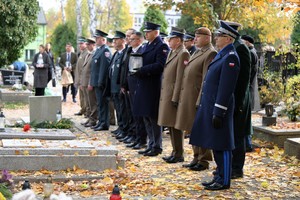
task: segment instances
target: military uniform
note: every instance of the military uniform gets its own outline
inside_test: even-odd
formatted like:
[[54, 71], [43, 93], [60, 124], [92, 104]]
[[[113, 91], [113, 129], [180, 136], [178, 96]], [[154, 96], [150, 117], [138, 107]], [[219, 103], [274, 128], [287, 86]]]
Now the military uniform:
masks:
[[[134, 97], [134, 105], [133, 112], [134, 110], [134, 115], [143, 117], [145, 124], [149, 140], [148, 146], [147, 150], [144, 155], [155, 156], [162, 152], [162, 140], [160, 127], [157, 124], [159, 102], [161, 83], [161, 77], [166, 60], [169, 50], [168, 46], [161, 40], [160, 36], [158, 36], [150, 43], [148, 43], [144, 46], [142, 55], [143, 61], [143, 65], [140, 69], [136, 74], [138, 80], [138, 84], [136, 89], [136, 93]], [[147, 22], [145, 31], [149, 31], [158, 30], [160, 26], [152, 23]]]
[[[228, 44], [218, 53], [208, 68], [209, 68], [203, 83], [200, 103], [192, 129], [190, 139], [190, 144], [213, 150], [214, 158], [217, 165], [217, 170], [214, 178], [212, 182], [206, 184], [205, 189], [214, 190], [226, 189], [230, 187], [231, 167], [231, 152], [234, 148], [234, 133], [233, 124], [234, 102], [234, 91], [239, 71], [239, 59], [232, 44]], [[227, 34], [232, 37], [239, 34], [222, 21], [221, 26], [218, 31], [223, 34]]]
[[[98, 109], [98, 123], [95, 128], [94, 130], [108, 130], [110, 124], [109, 121], [109, 98], [107, 98], [104, 94], [104, 90], [106, 87], [108, 75], [108, 71], [111, 58], [112, 55], [110, 50], [108, 46], [104, 44], [105, 45], [99, 46], [98, 46], [96, 51], [92, 58], [91, 68], [91, 72], [90, 85], [94, 87], [96, 94]], [[104, 33], [96, 29], [96, 34], [98, 34], [106, 37], [108, 35], [106, 34], [102, 34]]]

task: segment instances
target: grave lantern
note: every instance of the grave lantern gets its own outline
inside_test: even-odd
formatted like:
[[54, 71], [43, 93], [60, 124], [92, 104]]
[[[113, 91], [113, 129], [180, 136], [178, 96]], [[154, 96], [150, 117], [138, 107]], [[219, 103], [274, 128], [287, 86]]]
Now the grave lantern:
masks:
[[1, 111], [0, 116], [0, 131], [3, 132], [5, 131], [5, 117], [3, 113], [3, 111]]
[[273, 115], [274, 109], [273, 105], [271, 104], [266, 104], [265, 107], [265, 112], [268, 117], [271, 117]]

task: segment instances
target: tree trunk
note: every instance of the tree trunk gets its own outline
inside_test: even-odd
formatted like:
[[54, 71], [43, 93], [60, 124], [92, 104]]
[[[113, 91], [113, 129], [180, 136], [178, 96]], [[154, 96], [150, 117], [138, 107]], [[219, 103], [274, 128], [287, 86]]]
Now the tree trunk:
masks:
[[97, 21], [96, 16], [94, 1], [95, 0], [88, 0], [88, 4], [90, 17], [90, 32], [91, 36], [93, 36], [95, 32], [96, 28]]
[[[82, 23], [81, 8], [81, 4], [82, 0], [76, 0], [76, 16], [77, 32], [77, 42], [78, 40], [82, 35]], [[77, 50], [79, 50], [78, 44], [77, 46]]]
[[64, 6], [64, 0], [60, 0], [61, 4], [61, 9], [62, 17], [62, 21], [65, 25], [66, 21], [65, 13]]

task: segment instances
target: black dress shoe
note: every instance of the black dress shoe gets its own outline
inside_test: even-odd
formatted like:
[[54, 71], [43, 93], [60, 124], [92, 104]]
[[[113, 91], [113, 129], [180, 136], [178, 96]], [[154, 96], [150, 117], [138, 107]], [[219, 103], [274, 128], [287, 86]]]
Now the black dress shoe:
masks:
[[152, 149], [152, 150], [144, 154], [144, 156], [156, 156], [162, 153], [162, 150], [154, 149]]
[[204, 187], [204, 189], [209, 190], [221, 190], [228, 189], [231, 187], [228, 185], [223, 185], [219, 183], [215, 182], [211, 184]]
[[116, 133], [120, 130], [119, 126], [118, 128], [110, 132], [112, 133]]
[[197, 171], [202, 171], [207, 169], [209, 168], [199, 163], [197, 163], [197, 164], [189, 168], [190, 170]]
[[182, 167], [189, 168], [194, 166], [198, 163], [197, 162], [193, 162], [193, 160], [191, 163], [187, 164], [183, 164]]
[[200, 183], [204, 186], [207, 186], [212, 184], [216, 181], [214, 179], [208, 182], [205, 182], [207, 181]]
[[96, 125], [91, 127], [91, 129], [93, 129], [97, 128], [101, 126], [101, 124], [97, 123]]
[[132, 136], [127, 135], [118, 141], [123, 142], [131, 137]]
[[236, 179], [243, 178], [243, 172], [238, 172], [232, 171], [231, 178], [232, 179]]
[[96, 125], [96, 123], [94, 122], [90, 122], [86, 124], [85, 123], [84, 127], [91, 127]]
[[175, 156], [165, 161], [168, 163], [173, 163], [184, 162], [184, 158], [182, 157], [175, 157]]
[[89, 120], [88, 120], [85, 122], [81, 123], [82, 126], [83, 124], [83, 126], [89, 123]]
[[99, 131], [108, 130], [108, 127], [104, 126], [99, 126], [99, 127], [94, 129], [94, 131]]
[[132, 142], [134, 143], [127, 144], [126, 147], [132, 148], [133, 147], [139, 143], [137, 142]]
[[135, 141], [135, 137], [133, 136], [129, 136], [126, 140], [122, 141], [126, 144], [129, 144]]
[[76, 112], [78, 113], [74, 113], [74, 115], [79, 116], [83, 115], [82, 114], [81, 112]]
[[116, 139], [120, 140], [121, 139], [125, 138], [127, 136], [126, 133], [123, 132], [119, 134], [116, 136]]
[[131, 148], [135, 150], [136, 150], [144, 148], [148, 147], [146, 146], [148, 145], [139, 143], [137, 144]]
[[151, 148], [147, 148], [147, 149], [139, 151], [137, 152], [140, 154], [145, 154], [151, 151]]
[[73, 103], [76, 103], [77, 102], [75, 98], [73, 98]]
[[172, 158], [174, 156], [170, 155], [172, 156], [165, 156], [161, 158], [165, 161], [166, 161]]
[[62, 102], [66, 102], [66, 99], [65, 98], [60, 101]]

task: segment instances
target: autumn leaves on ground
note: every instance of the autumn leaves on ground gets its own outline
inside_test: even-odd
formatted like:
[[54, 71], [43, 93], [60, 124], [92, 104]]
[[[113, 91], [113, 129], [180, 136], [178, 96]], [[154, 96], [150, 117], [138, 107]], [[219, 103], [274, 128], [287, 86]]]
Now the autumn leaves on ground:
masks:
[[[30, 172], [23, 171], [11, 172], [14, 176], [47, 175], [63, 174], [67, 177], [74, 175], [99, 175], [103, 178], [86, 181], [78, 181], [54, 182], [54, 187], [55, 193], [64, 192], [70, 195], [85, 197], [100, 196], [108, 199], [115, 183], [119, 185], [123, 199], [164, 199], [168, 198], [175, 199], [263, 199], [300, 199], [300, 161], [293, 157], [288, 157], [283, 154], [283, 150], [269, 143], [255, 139], [254, 142], [261, 148], [255, 148], [255, 152], [247, 153], [244, 175], [244, 178], [233, 180], [230, 190], [218, 191], [210, 191], [204, 190], [200, 183], [205, 180], [210, 180], [212, 176], [212, 172], [215, 167], [214, 162], [211, 162], [210, 169], [200, 172], [191, 171], [182, 167], [182, 163], [172, 164], [167, 164], [162, 160], [162, 156], [167, 155], [171, 152], [171, 144], [168, 134], [163, 134], [163, 153], [156, 157], [145, 157], [136, 153], [136, 151], [126, 148], [124, 144], [117, 141], [112, 137], [110, 131], [94, 132], [88, 129], [84, 132], [75, 129], [75, 133], [80, 139], [105, 141], [106, 143], [115, 145], [119, 151], [119, 156], [126, 159], [125, 163], [125, 167], [117, 170], [108, 170], [101, 172], [91, 172], [83, 169], [79, 169], [75, 166], [71, 169], [67, 169], [63, 171], [56, 172], [45, 170]], [[66, 117], [69, 117], [78, 124], [83, 121], [83, 117], [76, 117], [72, 114], [79, 110], [77, 104], [67, 103], [62, 106]], [[187, 138], [185, 141], [185, 162], [191, 161], [192, 157], [192, 150]], [[38, 194], [43, 194], [43, 183], [32, 183], [33, 190]], [[23, 111], [9, 110], [6, 111], [8, 116], [14, 115], [18, 112], [26, 112], [26, 106]], [[22, 183], [16, 183], [16, 187], [19, 191]]]

